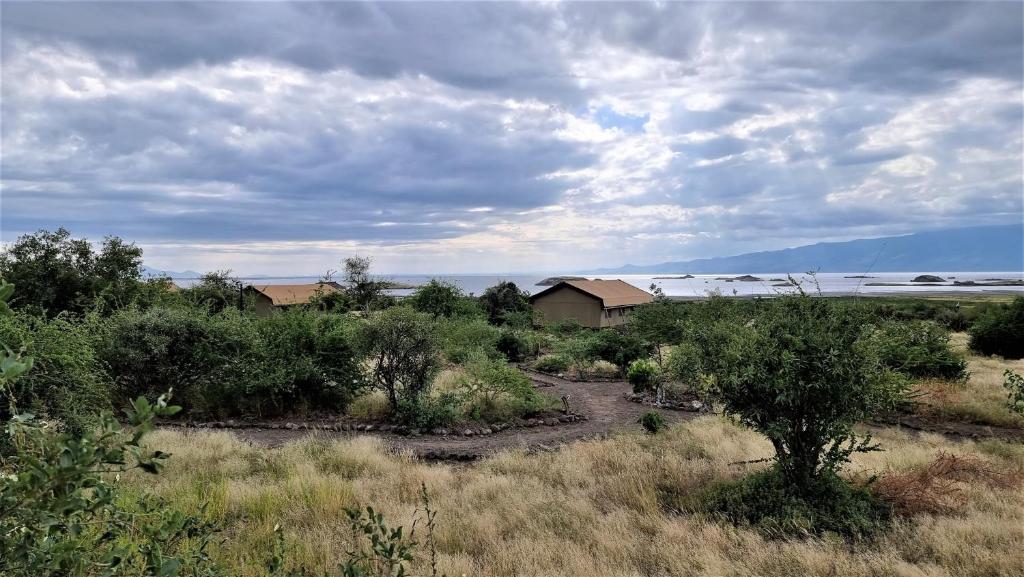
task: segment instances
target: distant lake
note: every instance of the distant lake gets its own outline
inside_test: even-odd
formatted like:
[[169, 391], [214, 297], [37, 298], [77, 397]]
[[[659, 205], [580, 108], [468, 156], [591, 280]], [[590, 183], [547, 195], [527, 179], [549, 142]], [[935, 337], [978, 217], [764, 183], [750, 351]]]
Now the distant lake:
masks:
[[[869, 273], [869, 278], [850, 278], [864, 273], [820, 273], [816, 275], [817, 289], [812, 278], [802, 274], [792, 276], [802, 282], [806, 291], [835, 295], [859, 293], [864, 294], [948, 292], [1018, 292], [1024, 296], [1024, 287], [952, 286], [953, 281], [967, 281], [984, 282], [988, 279], [1021, 279], [1024, 275], [1020, 272], [928, 272]], [[647, 291], [652, 283], [658, 285], [667, 296], [688, 297], [704, 297], [717, 290], [724, 296], [739, 296], [772, 295], [795, 291], [792, 287], [772, 286], [787, 278], [782, 273], [748, 273], [761, 281], [719, 280], [724, 278], [735, 279], [739, 274], [701, 274], [689, 279], [657, 278], [684, 275], [680, 273], [651, 275], [580, 275], [589, 278], [620, 279]], [[425, 284], [432, 278], [453, 283], [469, 294], [480, 295], [485, 289], [502, 281], [511, 281], [532, 294], [546, 288], [535, 284], [551, 275], [512, 274], [508, 275], [480, 274], [476, 275], [380, 275], [379, 278], [417, 285]], [[283, 278], [240, 278], [245, 284], [299, 284], [316, 282], [320, 278], [315, 275]], [[937, 285], [924, 285], [909, 282], [920, 274], [936, 275], [947, 281]], [[173, 279], [178, 286], [186, 287], [196, 283], [196, 279]], [[906, 284], [910, 286], [868, 286], [872, 283]], [[409, 294], [411, 290], [394, 290], [392, 294], [402, 296]]]

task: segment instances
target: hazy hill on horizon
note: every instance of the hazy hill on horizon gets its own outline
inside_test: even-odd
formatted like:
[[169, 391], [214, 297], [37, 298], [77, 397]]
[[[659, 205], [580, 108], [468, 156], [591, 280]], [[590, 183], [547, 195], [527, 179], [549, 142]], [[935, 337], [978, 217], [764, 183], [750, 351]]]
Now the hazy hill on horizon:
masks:
[[632, 265], [588, 271], [592, 274], [706, 273], [795, 273], [815, 270], [821, 272], [846, 272], [971, 271], [1024, 271], [1024, 225], [1015, 224], [939, 230], [896, 236], [838, 242], [826, 242], [786, 249], [748, 253], [732, 256], [670, 262], [648, 265]]

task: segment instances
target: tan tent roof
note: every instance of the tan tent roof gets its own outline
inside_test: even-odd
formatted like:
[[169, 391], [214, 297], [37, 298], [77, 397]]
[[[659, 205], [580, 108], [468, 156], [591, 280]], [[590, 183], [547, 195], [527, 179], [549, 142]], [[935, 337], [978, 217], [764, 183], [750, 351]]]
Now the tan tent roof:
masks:
[[314, 284], [264, 285], [248, 285], [250, 289], [257, 291], [271, 299], [273, 305], [280, 306], [308, 303], [316, 294], [326, 294], [338, 292], [338, 288], [326, 283], [312, 283]]
[[602, 300], [602, 307], [607, 308], [636, 305], [653, 302], [653, 295], [619, 279], [610, 280], [566, 280], [530, 297], [531, 301], [543, 295], [566, 285]]

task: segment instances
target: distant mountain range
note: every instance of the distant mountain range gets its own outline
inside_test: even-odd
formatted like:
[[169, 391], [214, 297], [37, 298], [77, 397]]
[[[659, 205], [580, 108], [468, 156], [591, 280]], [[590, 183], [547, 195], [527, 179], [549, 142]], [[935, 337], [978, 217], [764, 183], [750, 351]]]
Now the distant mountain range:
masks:
[[179, 279], [187, 279], [198, 278], [202, 276], [202, 274], [191, 270], [181, 271], [171, 271], [156, 269], [155, 268], [143, 265], [142, 268], [142, 278], [160, 278], [167, 277]]
[[932, 231], [899, 236], [836, 242], [827, 242], [787, 249], [650, 265], [626, 265], [622, 267], [590, 271], [590, 274], [709, 273], [800, 273], [808, 271], [833, 272], [864, 272], [991, 271], [1024, 271], [1024, 224], [976, 227]]

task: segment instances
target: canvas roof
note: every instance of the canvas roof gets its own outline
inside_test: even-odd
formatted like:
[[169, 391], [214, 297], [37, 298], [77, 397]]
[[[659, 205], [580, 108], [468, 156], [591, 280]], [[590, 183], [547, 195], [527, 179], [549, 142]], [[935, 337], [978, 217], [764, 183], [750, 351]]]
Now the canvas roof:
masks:
[[313, 283], [311, 284], [289, 284], [267, 285], [249, 285], [248, 288], [259, 292], [271, 299], [273, 305], [282, 306], [308, 303], [319, 292], [323, 294], [338, 292], [338, 288], [326, 283]]
[[654, 297], [649, 293], [619, 279], [607, 280], [597, 279], [593, 280], [566, 280], [530, 297], [531, 302], [541, 296], [567, 286], [592, 296], [601, 300], [603, 308], [610, 308], [637, 305], [652, 302]]

